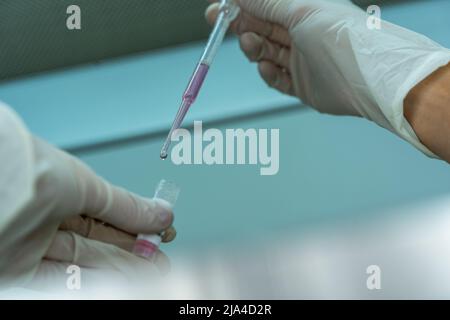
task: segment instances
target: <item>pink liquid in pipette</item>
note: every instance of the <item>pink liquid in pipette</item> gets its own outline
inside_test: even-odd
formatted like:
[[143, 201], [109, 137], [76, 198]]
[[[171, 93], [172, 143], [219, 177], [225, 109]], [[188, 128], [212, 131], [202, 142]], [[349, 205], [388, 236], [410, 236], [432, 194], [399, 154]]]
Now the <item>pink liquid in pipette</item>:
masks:
[[183, 95], [183, 100], [187, 101], [191, 104], [194, 102], [198, 95], [202, 85], [204, 81], [209, 70], [209, 66], [206, 64], [202, 63], [198, 65], [198, 66], [192, 77], [190, 82], [186, 90]]
[[166, 141], [160, 154], [160, 158], [164, 160], [168, 155], [167, 151], [170, 145], [170, 138], [173, 132], [181, 126], [182, 122], [191, 106], [196, 99], [198, 95], [204, 81], [209, 70], [209, 65], [202, 63], [197, 66], [197, 67], [190, 81], [188, 86], [183, 95], [183, 102], [179, 110], [173, 125]]

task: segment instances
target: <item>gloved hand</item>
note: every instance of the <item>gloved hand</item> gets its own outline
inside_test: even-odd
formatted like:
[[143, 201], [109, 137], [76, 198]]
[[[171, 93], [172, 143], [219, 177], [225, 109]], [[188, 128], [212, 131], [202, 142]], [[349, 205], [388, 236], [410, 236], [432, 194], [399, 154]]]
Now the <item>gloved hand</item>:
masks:
[[[123, 293], [125, 299], [131, 290], [120, 290], [127, 288], [138, 290], [145, 288], [151, 288], [158, 283], [160, 274], [169, 272], [170, 266], [168, 257], [159, 250], [152, 260], [153, 264], [130, 253], [136, 241], [136, 236], [94, 219], [84, 216], [75, 216], [67, 219], [59, 226], [59, 230], [34, 276], [32, 281], [26, 284], [26, 288], [41, 292], [85, 298], [94, 297], [99, 293], [104, 294], [106, 288], [110, 288], [111, 297], [120, 298]], [[72, 265], [80, 266], [80, 290], [74, 291], [68, 290], [67, 284], [69, 277], [68, 271]], [[175, 229], [171, 227], [164, 233], [163, 242], [171, 242], [175, 236]]]
[[[149, 234], [161, 232], [171, 227], [173, 220], [173, 214], [165, 201], [146, 199], [109, 184], [76, 158], [32, 136], [12, 110], [0, 104], [0, 155], [2, 165], [0, 169], [0, 284], [26, 285], [37, 278], [56, 281], [58, 275], [63, 277], [63, 287], [67, 278], [66, 267], [73, 264], [92, 272], [96, 270], [109, 271], [124, 278], [136, 276], [137, 271], [152, 273], [153, 264], [130, 253], [136, 234], [141, 233]], [[164, 240], [169, 241], [173, 239], [174, 233], [172, 228]], [[167, 265], [167, 259], [160, 255], [155, 259]]]
[[[258, 62], [260, 75], [269, 85], [284, 93], [299, 97], [302, 101], [321, 112], [340, 115], [352, 115], [365, 117], [390, 130], [408, 141], [429, 156], [435, 156], [420, 141], [404, 116], [403, 107], [404, 99], [415, 86], [440, 67], [447, 65], [450, 60], [450, 50], [442, 47], [426, 37], [387, 22], [382, 21], [380, 30], [368, 28], [367, 23], [369, 15], [348, 1], [292, 0], [236, 0], [242, 9], [240, 15], [231, 27], [240, 37], [241, 48], [250, 60]], [[206, 14], [208, 22], [213, 23], [217, 15], [218, 4], [213, 4], [208, 9]]]

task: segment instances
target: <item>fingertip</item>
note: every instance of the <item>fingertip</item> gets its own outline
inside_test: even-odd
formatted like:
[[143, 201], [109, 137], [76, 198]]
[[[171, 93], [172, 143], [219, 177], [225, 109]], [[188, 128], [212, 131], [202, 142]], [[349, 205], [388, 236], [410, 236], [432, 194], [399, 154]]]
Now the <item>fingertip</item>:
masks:
[[269, 61], [261, 61], [258, 65], [259, 72], [264, 81], [271, 87], [280, 91], [285, 94], [294, 95], [293, 91], [292, 80], [288, 72], [280, 67]]
[[206, 20], [210, 25], [214, 25], [218, 15], [220, 4], [218, 3], [214, 3], [209, 6], [208, 7], [205, 12], [205, 16]]
[[277, 80], [277, 70], [275, 66], [271, 63], [267, 61], [261, 61], [258, 65], [258, 69], [261, 76], [269, 86], [274, 86]]
[[174, 217], [171, 205], [168, 202], [161, 199], [152, 199], [146, 198], [130, 193], [128, 193], [127, 201], [119, 201], [115, 202], [114, 210], [110, 211], [108, 215], [104, 215], [99, 219], [129, 233], [136, 234], [142, 233], [145, 234], [153, 234], [162, 232], [171, 226], [174, 220]]
[[263, 42], [263, 38], [252, 32], [246, 32], [240, 36], [240, 41], [239, 39], [241, 49], [246, 55], [250, 61], [258, 61], [261, 55]]
[[155, 202], [154, 203], [154, 208], [150, 208], [152, 212], [151, 215], [156, 215], [158, 221], [157, 222], [158, 227], [162, 230], [169, 228], [173, 223], [174, 221], [174, 216], [171, 204], [168, 202], [162, 199], [155, 199], [151, 201]]
[[162, 236], [162, 242], [167, 243], [172, 241], [176, 238], [177, 234], [177, 233], [176, 229], [172, 226], [165, 230]]

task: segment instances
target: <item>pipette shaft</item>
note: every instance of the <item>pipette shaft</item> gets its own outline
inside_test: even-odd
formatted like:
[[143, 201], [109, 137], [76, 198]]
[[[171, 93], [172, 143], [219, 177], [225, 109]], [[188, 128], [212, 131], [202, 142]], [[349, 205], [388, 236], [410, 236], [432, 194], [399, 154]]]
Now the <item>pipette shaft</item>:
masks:
[[196, 99], [204, 82], [205, 78], [222, 42], [231, 23], [237, 16], [239, 12], [239, 7], [234, 2], [234, 0], [222, 0], [215, 26], [210, 36], [201, 58], [197, 66], [183, 95], [181, 105], [178, 111], [166, 140], [161, 151], [160, 157], [163, 159], [167, 158], [172, 136], [175, 131], [180, 128], [185, 117], [189, 109]]

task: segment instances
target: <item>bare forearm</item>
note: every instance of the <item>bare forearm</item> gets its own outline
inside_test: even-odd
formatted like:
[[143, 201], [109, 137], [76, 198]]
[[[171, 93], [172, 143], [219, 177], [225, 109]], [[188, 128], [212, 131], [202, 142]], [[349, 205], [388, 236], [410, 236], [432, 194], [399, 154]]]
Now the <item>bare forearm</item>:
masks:
[[405, 100], [404, 107], [405, 116], [413, 128], [422, 143], [438, 156], [450, 163], [450, 65], [439, 69], [418, 85], [410, 92]]

